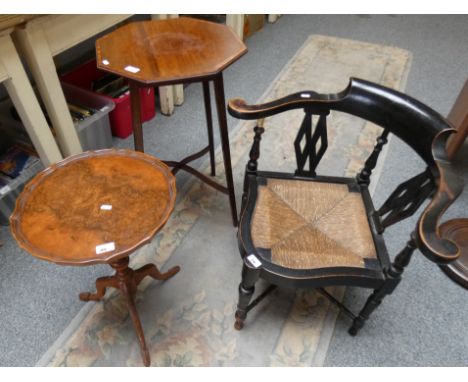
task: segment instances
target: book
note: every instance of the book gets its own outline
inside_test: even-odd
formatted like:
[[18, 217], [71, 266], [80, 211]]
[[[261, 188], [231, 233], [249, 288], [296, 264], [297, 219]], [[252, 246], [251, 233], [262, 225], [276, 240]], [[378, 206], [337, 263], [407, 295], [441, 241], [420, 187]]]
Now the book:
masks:
[[9, 177], [13, 179], [20, 175], [22, 171], [28, 168], [33, 164], [40, 160], [38, 157], [34, 156], [30, 150], [23, 146], [18, 144], [16, 144], [11, 147], [3, 154], [0, 157], [0, 173]]

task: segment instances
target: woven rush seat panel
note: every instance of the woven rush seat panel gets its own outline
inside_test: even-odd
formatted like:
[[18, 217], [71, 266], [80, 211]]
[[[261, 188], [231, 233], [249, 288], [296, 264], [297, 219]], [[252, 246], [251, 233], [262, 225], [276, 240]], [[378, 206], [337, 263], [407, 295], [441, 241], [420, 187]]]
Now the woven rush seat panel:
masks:
[[317, 182], [288, 179], [267, 179], [266, 185], [258, 185], [257, 199], [251, 226], [251, 238], [255, 247], [271, 253], [270, 262], [291, 269], [309, 269], [341, 266], [365, 268], [365, 259], [376, 259], [376, 252], [361, 194], [349, 190], [347, 184]]

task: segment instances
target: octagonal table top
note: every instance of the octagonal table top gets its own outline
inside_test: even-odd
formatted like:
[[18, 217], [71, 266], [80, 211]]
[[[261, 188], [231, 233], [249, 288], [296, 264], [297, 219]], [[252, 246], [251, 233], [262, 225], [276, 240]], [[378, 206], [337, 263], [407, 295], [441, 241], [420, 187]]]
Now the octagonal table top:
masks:
[[49, 167], [37, 175], [24, 189], [17, 200], [15, 209], [10, 219], [12, 233], [19, 245], [35, 257], [64, 265], [86, 265], [112, 262], [127, 256], [144, 244], [149, 242], [167, 221], [174, 207], [176, 192], [175, 178], [168, 167], [158, 159], [146, 154], [129, 150], [105, 149], [107, 150], [90, 151], [70, 157]]
[[221, 24], [185, 17], [175, 19], [143, 21], [130, 23], [98, 39], [96, 43], [97, 66], [101, 69], [140, 82], [148, 84], [167, 84], [201, 79], [215, 75], [223, 70], [234, 62], [247, 52], [247, 48], [229, 27]]

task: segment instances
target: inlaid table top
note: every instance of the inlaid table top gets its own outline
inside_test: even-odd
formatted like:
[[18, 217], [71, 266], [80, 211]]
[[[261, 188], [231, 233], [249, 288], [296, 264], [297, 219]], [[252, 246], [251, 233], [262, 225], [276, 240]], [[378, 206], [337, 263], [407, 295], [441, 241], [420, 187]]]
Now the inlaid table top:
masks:
[[182, 17], [176, 19], [143, 21], [130, 23], [98, 39], [96, 43], [97, 66], [101, 69], [144, 83], [160, 83], [175, 82], [189, 78], [191, 79], [202, 78], [219, 73], [247, 52], [247, 47], [235, 34], [230, 28], [224, 25], [191, 18]]
[[110, 149], [87, 152], [70, 157], [48, 168], [36, 176], [25, 188], [17, 200], [15, 210], [10, 219], [12, 233], [21, 247], [36, 257], [56, 263], [74, 265], [86, 265], [98, 263], [107, 263], [126, 257], [137, 248], [150, 241], [156, 233], [167, 221], [173, 208], [176, 195], [175, 179], [168, 167], [159, 160], [149, 155], [135, 151]]

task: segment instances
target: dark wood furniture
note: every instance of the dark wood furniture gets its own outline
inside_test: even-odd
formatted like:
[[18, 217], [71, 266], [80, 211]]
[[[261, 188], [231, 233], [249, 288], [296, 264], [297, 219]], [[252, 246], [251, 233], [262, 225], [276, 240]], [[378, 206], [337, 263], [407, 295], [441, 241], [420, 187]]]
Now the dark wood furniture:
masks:
[[[241, 119], [261, 119], [254, 129], [255, 136], [246, 169], [238, 235], [240, 252], [244, 262], [235, 325], [236, 329], [242, 329], [248, 312], [276, 286], [315, 288], [334, 302], [354, 321], [348, 333], [355, 335], [385, 296], [394, 291], [415, 249], [419, 249], [427, 258], [440, 264], [447, 264], [460, 257], [460, 250], [455, 242], [440, 237], [438, 225], [439, 218], [461, 191], [462, 183], [452, 172], [445, 149], [446, 140], [454, 131], [442, 116], [418, 101], [404, 94], [364, 80], [352, 79], [347, 88], [338, 94], [320, 94], [310, 91], [300, 92], [262, 105], [250, 106], [241, 99], [230, 100], [228, 107], [230, 114]], [[379, 125], [383, 131], [362, 170], [353, 178], [322, 176], [316, 174], [316, 168], [327, 148], [327, 117], [331, 110], [350, 114]], [[398, 186], [379, 209], [375, 208], [369, 193], [368, 186], [380, 152], [391, 132], [408, 144], [427, 164], [426, 170]], [[262, 119], [293, 109], [304, 109], [305, 115], [294, 143], [298, 170], [293, 174], [258, 171], [257, 162], [260, 155], [260, 140], [264, 131]], [[405, 247], [391, 262], [385, 246], [383, 235], [386, 228], [414, 214], [428, 197], [431, 201], [421, 214], [416, 227]], [[357, 316], [323, 288], [332, 285], [344, 285], [371, 288], [373, 292]], [[257, 281], [261, 278], [272, 284], [251, 303]]]
[[139, 340], [144, 364], [149, 367], [150, 359], [134, 298], [138, 285], [146, 275], [158, 280], [166, 280], [180, 271], [177, 266], [162, 274], [154, 264], [148, 264], [135, 271], [128, 267], [130, 253], [149, 242], [164, 225], [172, 212], [176, 195], [175, 179], [168, 167], [156, 158], [140, 152], [111, 149], [87, 152], [70, 157], [44, 170], [29, 183], [17, 199], [15, 210], [10, 219], [12, 233], [19, 245], [35, 257], [59, 264], [80, 266], [104, 263], [108, 264], [116, 271], [114, 276], [99, 278], [96, 282], [97, 293], [80, 293], [79, 298], [84, 301], [100, 301], [108, 287], [119, 288], [127, 302], [131, 318]]
[[468, 135], [468, 81], [467, 79], [455, 102], [450, 112], [447, 117], [447, 120], [457, 129], [457, 133], [452, 136], [448, 141], [447, 150], [449, 158], [452, 159], [458, 151], [463, 144], [465, 140]]
[[[96, 41], [97, 66], [103, 70], [114, 73], [129, 79], [132, 105], [134, 142], [136, 150], [144, 151], [143, 135], [140, 117], [140, 101], [138, 88], [145, 86], [158, 86], [196, 82], [202, 82], [208, 131], [208, 147], [180, 161], [166, 161], [173, 169], [174, 174], [181, 169], [189, 172], [219, 191], [229, 195], [233, 224], [237, 227], [237, 214], [232, 173], [222, 71], [248, 52], [245, 44], [226, 26], [210, 22], [183, 17], [175, 19], [146, 21], [130, 23], [103, 37]], [[191, 161], [209, 153], [211, 165], [211, 174], [215, 176], [215, 167], [211, 105], [209, 84], [213, 80], [227, 186], [220, 185], [188, 165]]]
[[441, 265], [441, 269], [454, 281], [468, 290], [468, 219], [464, 218], [454, 219], [441, 224], [440, 231], [441, 236], [456, 243], [460, 249], [460, 257], [449, 264], [445, 265]]

